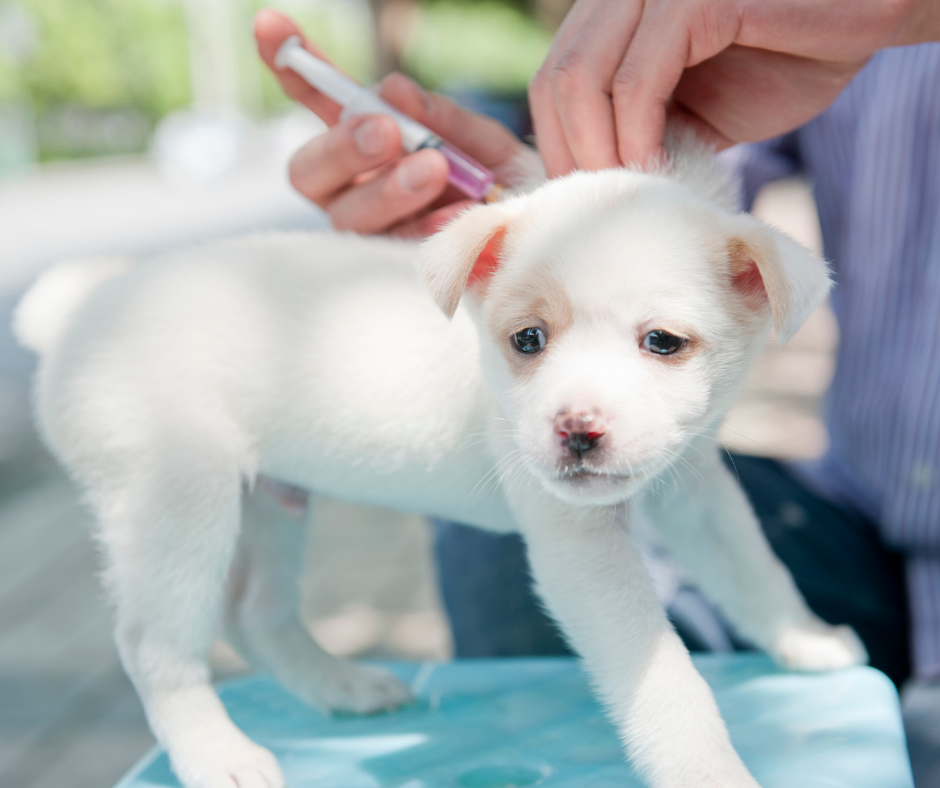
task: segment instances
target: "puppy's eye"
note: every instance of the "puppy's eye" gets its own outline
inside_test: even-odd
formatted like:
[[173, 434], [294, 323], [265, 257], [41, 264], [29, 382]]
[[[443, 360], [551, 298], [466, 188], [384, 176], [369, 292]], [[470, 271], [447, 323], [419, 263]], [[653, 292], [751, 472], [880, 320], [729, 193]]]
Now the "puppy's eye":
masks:
[[685, 343], [684, 339], [663, 330], [655, 330], [647, 334], [643, 341], [643, 347], [652, 353], [660, 355], [669, 355], [674, 353], [680, 349]]
[[514, 334], [512, 338], [515, 346], [520, 352], [528, 354], [537, 353], [545, 347], [546, 339], [544, 332], [540, 329], [536, 327], [528, 327]]

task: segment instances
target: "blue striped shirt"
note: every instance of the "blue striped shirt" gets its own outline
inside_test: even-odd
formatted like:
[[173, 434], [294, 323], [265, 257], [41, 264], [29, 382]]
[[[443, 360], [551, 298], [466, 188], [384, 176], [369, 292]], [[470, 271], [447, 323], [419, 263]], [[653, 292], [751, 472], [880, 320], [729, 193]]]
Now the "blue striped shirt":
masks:
[[940, 677], [940, 43], [883, 50], [874, 57], [826, 112], [787, 137], [733, 149], [729, 158], [741, 174], [748, 206], [763, 183], [803, 170], [811, 179], [818, 208], [826, 258], [832, 262], [836, 284], [832, 300], [841, 335], [834, 378], [827, 398], [825, 414], [832, 444], [822, 460], [798, 469], [801, 477], [828, 499], [854, 507], [879, 524], [884, 542], [905, 553], [911, 610], [914, 668], [919, 677]]

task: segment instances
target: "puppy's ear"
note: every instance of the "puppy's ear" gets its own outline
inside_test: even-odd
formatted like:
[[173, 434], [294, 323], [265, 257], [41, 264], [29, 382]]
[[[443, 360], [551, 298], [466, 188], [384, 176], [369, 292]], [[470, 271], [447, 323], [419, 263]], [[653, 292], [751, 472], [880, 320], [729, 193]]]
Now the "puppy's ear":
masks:
[[824, 300], [832, 285], [827, 264], [791, 238], [749, 217], [738, 217], [741, 221], [738, 232], [733, 235], [728, 244], [728, 252], [732, 285], [748, 307], [754, 310], [770, 308], [777, 337], [783, 345], [792, 337], [817, 305]]
[[461, 214], [422, 244], [417, 264], [418, 272], [428, 286], [437, 304], [449, 319], [453, 316], [465, 290], [483, 295], [492, 276], [499, 267], [505, 239], [513, 213], [502, 202], [497, 204], [473, 207]]

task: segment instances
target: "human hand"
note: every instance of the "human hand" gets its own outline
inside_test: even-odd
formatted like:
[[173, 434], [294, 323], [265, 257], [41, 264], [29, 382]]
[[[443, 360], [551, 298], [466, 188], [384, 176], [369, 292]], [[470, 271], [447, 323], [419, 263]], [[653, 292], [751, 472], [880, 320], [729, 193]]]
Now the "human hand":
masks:
[[[331, 128], [304, 145], [293, 157], [289, 170], [291, 183], [297, 191], [326, 210], [335, 228], [367, 233], [388, 233], [401, 236], [420, 237], [428, 236], [470, 203], [463, 194], [447, 184], [448, 164], [441, 153], [430, 148], [407, 154], [402, 150], [399, 129], [389, 117], [380, 115], [356, 116], [340, 121], [341, 107], [317, 91], [291, 70], [274, 68], [273, 59], [282, 42], [291, 35], [302, 35], [291, 19], [271, 9], [264, 9], [255, 16], [254, 31], [261, 57], [279, 81], [287, 94], [320, 116]], [[520, 141], [498, 122], [467, 111], [439, 95], [425, 91], [402, 74], [390, 74], [382, 83], [379, 91], [382, 98], [493, 170], [502, 183], [513, 159], [524, 147]], [[319, 57], [328, 59], [316, 45], [304, 38], [304, 47]]]
[[825, 109], [877, 49], [940, 37], [940, 3], [928, 0], [696, 0], [578, 0], [557, 34], [547, 58], [529, 88], [538, 145], [550, 177], [576, 169], [596, 169], [649, 160], [659, 154], [667, 116], [677, 116], [696, 126], [701, 134], [718, 147], [775, 136], [798, 127]]

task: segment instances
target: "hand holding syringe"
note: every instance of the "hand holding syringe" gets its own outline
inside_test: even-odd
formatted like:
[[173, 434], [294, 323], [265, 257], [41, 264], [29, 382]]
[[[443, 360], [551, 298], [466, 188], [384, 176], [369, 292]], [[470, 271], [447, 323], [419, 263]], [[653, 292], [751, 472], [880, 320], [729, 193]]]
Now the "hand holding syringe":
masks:
[[[256, 16], [255, 31], [260, 55], [288, 94], [321, 117], [331, 127], [301, 148], [291, 162], [291, 182], [301, 194], [325, 208], [336, 227], [364, 233], [381, 232], [413, 237], [432, 233], [470, 203], [466, 196], [448, 183], [449, 165], [441, 151], [425, 148], [411, 154], [404, 151], [398, 127], [387, 114], [339, 118], [342, 107], [311, 86], [290, 68], [278, 69], [274, 64], [275, 55], [287, 37], [301, 33], [292, 21], [275, 10], [263, 10]], [[495, 172], [498, 180], [510, 179], [517, 170], [514, 160], [526, 147], [510, 132], [495, 120], [467, 111], [442, 96], [423, 90], [402, 74], [390, 74], [380, 85], [381, 98]], [[325, 57], [309, 39], [303, 47], [321, 58]]]
[[369, 114], [386, 114], [394, 120], [401, 134], [403, 148], [410, 153], [427, 147], [439, 150], [447, 160], [449, 168], [449, 182], [473, 200], [492, 200], [497, 197], [500, 190], [491, 171], [413, 119], [392, 108], [374, 92], [360, 85], [302, 47], [300, 36], [291, 36], [281, 45], [274, 59], [274, 65], [279, 68], [289, 68], [302, 77], [313, 87], [344, 107], [341, 117]]

